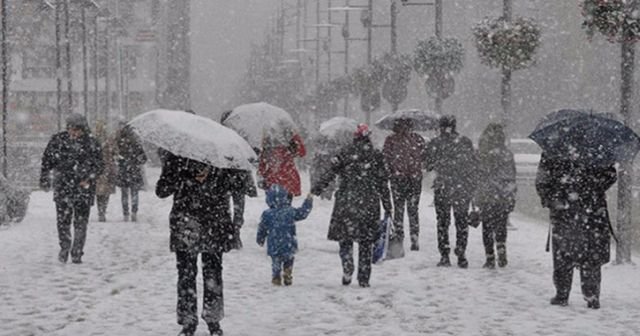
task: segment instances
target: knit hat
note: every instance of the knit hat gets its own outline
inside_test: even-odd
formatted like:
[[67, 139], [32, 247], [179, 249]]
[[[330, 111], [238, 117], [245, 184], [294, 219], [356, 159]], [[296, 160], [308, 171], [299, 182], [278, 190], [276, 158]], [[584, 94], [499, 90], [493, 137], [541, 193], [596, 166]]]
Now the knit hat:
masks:
[[354, 137], [357, 138], [368, 137], [370, 134], [371, 133], [369, 128], [367, 124], [362, 123], [358, 125], [355, 132], [354, 133]]
[[89, 130], [89, 128], [88, 123], [86, 119], [83, 115], [76, 113], [71, 113], [66, 119], [66, 127], [69, 128], [77, 128], [81, 129], [85, 131]]

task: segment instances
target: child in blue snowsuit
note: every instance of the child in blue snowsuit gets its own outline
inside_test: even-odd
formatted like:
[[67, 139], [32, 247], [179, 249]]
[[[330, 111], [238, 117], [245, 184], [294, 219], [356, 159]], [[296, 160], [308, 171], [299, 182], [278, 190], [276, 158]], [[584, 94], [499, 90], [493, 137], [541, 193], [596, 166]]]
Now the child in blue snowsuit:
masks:
[[281, 185], [272, 185], [266, 193], [266, 202], [269, 208], [263, 212], [257, 233], [257, 241], [258, 245], [263, 246], [266, 238], [268, 247], [267, 252], [272, 259], [272, 285], [280, 286], [284, 281], [284, 285], [288, 286], [292, 284], [292, 271], [294, 260], [294, 256], [297, 250], [297, 243], [295, 222], [307, 218], [312, 208], [312, 196], [308, 195], [300, 208], [295, 208], [291, 206], [291, 200], [287, 191]]

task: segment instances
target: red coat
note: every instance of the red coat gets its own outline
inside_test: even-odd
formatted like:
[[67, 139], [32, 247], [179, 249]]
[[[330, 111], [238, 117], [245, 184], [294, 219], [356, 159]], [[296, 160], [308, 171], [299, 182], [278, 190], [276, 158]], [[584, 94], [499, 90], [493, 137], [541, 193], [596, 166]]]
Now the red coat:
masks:
[[305, 157], [306, 151], [302, 138], [296, 134], [292, 138], [289, 146], [278, 146], [274, 148], [266, 148], [261, 152], [258, 173], [263, 179], [265, 189], [269, 189], [274, 184], [280, 185], [295, 196], [301, 196], [301, 183], [299, 174], [294, 161], [295, 157]]
[[419, 134], [412, 132], [404, 132], [402, 133], [393, 133], [386, 138], [383, 151], [386, 163], [391, 177], [397, 176], [408, 177], [422, 177], [422, 164], [425, 157], [426, 144], [424, 139]]

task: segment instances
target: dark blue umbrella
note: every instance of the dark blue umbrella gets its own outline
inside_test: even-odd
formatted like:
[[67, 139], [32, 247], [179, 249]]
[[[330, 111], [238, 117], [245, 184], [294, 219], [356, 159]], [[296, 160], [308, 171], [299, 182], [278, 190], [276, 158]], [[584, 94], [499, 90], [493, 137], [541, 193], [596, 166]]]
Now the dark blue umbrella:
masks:
[[565, 109], [553, 112], [544, 117], [529, 136], [534, 141], [546, 152], [551, 156], [570, 159], [592, 165], [604, 166], [625, 160], [633, 159], [640, 149], [640, 137], [628, 127], [616, 119], [615, 115], [585, 111]]

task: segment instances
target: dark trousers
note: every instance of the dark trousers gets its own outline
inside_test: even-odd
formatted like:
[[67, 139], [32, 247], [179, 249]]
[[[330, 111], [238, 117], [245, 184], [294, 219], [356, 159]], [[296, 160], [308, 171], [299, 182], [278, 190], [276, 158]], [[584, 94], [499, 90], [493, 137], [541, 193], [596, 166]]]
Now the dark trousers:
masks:
[[[61, 254], [65, 260], [69, 252], [70, 252], [73, 259], [80, 259], [83, 255], [83, 251], [86, 239], [87, 226], [90, 213], [91, 204], [87, 201], [56, 201], [57, 225], [58, 235]], [[71, 227], [72, 223], [74, 229], [73, 238], [72, 242]]]
[[283, 269], [288, 269], [293, 267], [294, 261], [294, 256], [290, 255], [292, 256], [272, 256], [272, 277], [276, 278], [281, 276], [281, 273]]
[[467, 197], [463, 199], [451, 197], [448, 190], [441, 188], [434, 191], [434, 203], [436, 211], [437, 223], [438, 249], [442, 256], [450, 254], [449, 233], [449, 228], [451, 220], [451, 210], [453, 209], [456, 231], [456, 241], [455, 254], [462, 257], [465, 253], [468, 239], [468, 214], [470, 201]]
[[581, 288], [584, 298], [599, 298], [600, 294], [601, 274], [601, 266], [585, 264], [580, 265], [572, 260], [568, 260], [562, 251], [555, 249], [553, 251], [553, 280], [556, 291], [556, 295], [561, 298], [568, 299], [572, 287], [573, 271], [576, 266], [580, 269]]
[[129, 209], [129, 192], [131, 196], [131, 213], [135, 214], [138, 212], [139, 198], [139, 190], [136, 188], [123, 187], [121, 189], [122, 205], [123, 213], [126, 217], [130, 214]]
[[[358, 269], [357, 279], [360, 282], [368, 283], [371, 275], [372, 256], [373, 242], [363, 242], [359, 244]], [[349, 276], [353, 275], [355, 268], [354, 264], [353, 249], [354, 241], [341, 241], [339, 244], [339, 253], [341, 260], [344, 274]]]
[[400, 239], [404, 239], [404, 225], [403, 227], [405, 205], [406, 205], [410, 227], [410, 235], [419, 235], [419, 216], [418, 211], [421, 192], [422, 181], [422, 177], [393, 177], [391, 180], [391, 189], [393, 198], [394, 214], [394, 236]]
[[507, 236], [507, 223], [509, 214], [503, 205], [502, 206], [495, 204], [486, 206], [481, 209], [482, 232], [485, 255], [490, 256], [494, 255], [494, 244], [506, 244]]
[[97, 195], [96, 197], [96, 201], [98, 210], [98, 214], [102, 217], [106, 215], [107, 208], [110, 196], [111, 195], [107, 194], [105, 195]]
[[[177, 268], [178, 272], [177, 293], [178, 298], [177, 303], [177, 323], [184, 326], [195, 326], [198, 324], [197, 307], [197, 292], [196, 279], [198, 272], [198, 254], [181, 251], [176, 251]], [[204, 293], [202, 317], [208, 324], [218, 322], [224, 317], [223, 296], [222, 267], [222, 253], [201, 253]]]

